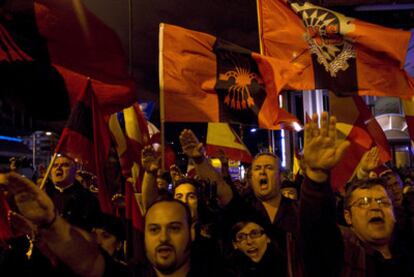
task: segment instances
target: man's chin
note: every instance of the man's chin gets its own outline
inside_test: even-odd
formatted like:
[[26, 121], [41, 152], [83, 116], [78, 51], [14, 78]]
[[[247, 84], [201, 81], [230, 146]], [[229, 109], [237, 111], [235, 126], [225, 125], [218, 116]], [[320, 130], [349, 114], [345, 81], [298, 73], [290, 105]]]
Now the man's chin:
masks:
[[177, 269], [176, 267], [176, 263], [177, 262], [173, 261], [169, 263], [158, 263], [158, 261], [155, 265], [155, 268], [160, 272], [165, 275], [171, 274], [172, 273]]

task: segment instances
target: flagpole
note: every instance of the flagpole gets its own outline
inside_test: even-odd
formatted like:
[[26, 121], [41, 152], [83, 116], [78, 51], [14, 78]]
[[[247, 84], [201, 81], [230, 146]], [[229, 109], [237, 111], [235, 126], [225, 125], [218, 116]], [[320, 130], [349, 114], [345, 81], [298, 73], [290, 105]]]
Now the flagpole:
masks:
[[129, 31], [128, 38], [128, 55], [129, 61], [128, 65], [129, 69], [129, 75], [132, 76], [133, 74], [133, 67], [132, 69], [133, 63], [133, 19], [133, 14], [132, 10], [133, 6], [132, 4], [132, 0], [128, 0], [128, 14], [129, 20], [128, 33]]
[[[256, 0], [257, 13], [258, 25], [259, 44], [260, 50], [260, 54], [264, 55], [263, 54], [263, 46], [261, 38], [262, 37], [261, 20], [261, 14], [260, 9], [262, 8], [261, 5], [260, 1]], [[272, 138], [272, 130], [269, 130], [268, 128], [268, 150], [270, 153], [274, 153], [274, 150]]]
[[165, 24], [161, 23], [159, 29], [159, 77], [160, 99], [160, 113], [161, 135], [161, 169], [165, 171], [165, 116], [164, 95], [164, 88], [163, 67], [163, 41], [164, 25]]
[[54, 163], [56, 159], [58, 154], [56, 153], [58, 152], [55, 152], [49, 164], [46, 172], [43, 178], [42, 182], [40, 186], [40, 189], [43, 190], [45, 186], [46, 182], [46, 180], [47, 180], [49, 176]]

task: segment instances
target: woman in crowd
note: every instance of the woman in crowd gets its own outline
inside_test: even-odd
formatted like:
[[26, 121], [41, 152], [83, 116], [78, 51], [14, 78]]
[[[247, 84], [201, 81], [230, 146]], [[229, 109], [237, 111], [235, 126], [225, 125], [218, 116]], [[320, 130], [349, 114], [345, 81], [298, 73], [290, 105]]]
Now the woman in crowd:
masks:
[[258, 277], [263, 276], [286, 276], [285, 258], [283, 256], [277, 245], [273, 242], [269, 238], [264, 227], [259, 223], [252, 220], [248, 220], [244, 221], [240, 221], [234, 224], [231, 230], [231, 236], [233, 248], [234, 250], [229, 259], [229, 274], [235, 276], [247, 277], [248, 276], [254, 276]]

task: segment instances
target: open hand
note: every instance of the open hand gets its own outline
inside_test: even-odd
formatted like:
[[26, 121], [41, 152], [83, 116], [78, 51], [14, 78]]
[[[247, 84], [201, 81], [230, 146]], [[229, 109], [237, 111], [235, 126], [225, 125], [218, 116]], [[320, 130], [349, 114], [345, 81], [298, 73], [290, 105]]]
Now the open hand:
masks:
[[369, 150], [370, 151], [365, 152], [361, 159], [359, 166], [363, 171], [368, 173], [378, 167], [380, 163], [379, 151], [377, 147], [374, 147]]
[[198, 159], [196, 158], [201, 158], [205, 155], [204, 154], [203, 144], [199, 142], [198, 138], [195, 135], [192, 131], [188, 129], [184, 129], [181, 133], [179, 138], [183, 151], [189, 158], [193, 158]]
[[160, 163], [161, 157], [160, 152], [155, 150], [151, 145], [149, 145], [144, 147], [141, 154], [142, 164], [143, 167], [146, 172], [156, 173], [160, 167]]
[[174, 183], [175, 183], [184, 177], [180, 169], [177, 165], [174, 164], [170, 166], [170, 175], [173, 182]]
[[52, 201], [45, 192], [41, 190], [38, 186], [28, 179], [14, 172], [11, 172], [6, 174], [0, 174], [0, 186], [5, 187], [14, 197], [14, 199], [19, 211], [22, 216], [36, 225], [46, 225], [54, 220], [56, 215], [54, 205]]
[[340, 143], [337, 141], [336, 118], [332, 116], [328, 119], [328, 114], [324, 112], [321, 118], [321, 124], [319, 128], [318, 123], [318, 115], [314, 114], [311, 122], [306, 124], [305, 132], [304, 160], [307, 173], [309, 170], [316, 171], [321, 171], [326, 172], [335, 166], [339, 162], [350, 143], [346, 140]]

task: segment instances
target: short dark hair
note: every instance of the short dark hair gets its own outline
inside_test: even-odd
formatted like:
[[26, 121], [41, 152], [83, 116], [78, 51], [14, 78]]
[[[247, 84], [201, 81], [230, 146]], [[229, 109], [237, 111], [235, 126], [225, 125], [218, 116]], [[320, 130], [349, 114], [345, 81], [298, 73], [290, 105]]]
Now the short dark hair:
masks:
[[126, 239], [126, 234], [125, 226], [122, 220], [118, 217], [108, 214], [106, 214], [102, 213], [98, 218], [94, 224], [93, 228], [100, 228], [113, 235], [117, 238], [118, 241], [122, 241]]
[[277, 162], [280, 168], [280, 159], [276, 154], [269, 152], [261, 152], [257, 154], [256, 154], [253, 159], [252, 162], [253, 165], [254, 161], [258, 159], [259, 157], [264, 156], [269, 156], [274, 158]]
[[176, 203], [184, 208], [186, 215], [186, 220], [188, 224], [188, 225], [191, 229], [192, 220], [191, 216], [191, 212], [188, 206], [184, 203], [178, 200], [165, 197], [166, 198], [161, 198], [155, 201], [147, 208], [144, 219], [144, 225], [145, 227], [145, 223], [147, 216], [147, 215], [152, 207], [162, 202]]
[[195, 187], [197, 192], [197, 195], [199, 195], [199, 190], [201, 187], [201, 183], [196, 180], [192, 178], [182, 178], [176, 182], [174, 186], [174, 191], [175, 193], [175, 188], [183, 184], [189, 184]]
[[386, 188], [386, 180], [383, 178], [371, 178], [369, 179], [357, 179], [346, 184], [345, 189], [344, 204], [344, 208], [345, 210], [349, 210], [350, 206], [349, 206], [353, 191], [357, 189], [369, 189], [375, 186], [382, 186], [386, 191], [388, 196], [389, 194]]
[[247, 225], [250, 223], [254, 223], [261, 227], [264, 231], [266, 235], [267, 234], [266, 230], [263, 225], [258, 222], [259, 221], [253, 220], [246, 219], [246, 220], [241, 221], [234, 223], [231, 229], [231, 237], [232, 241], [236, 241], [236, 237], [237, 233]]

